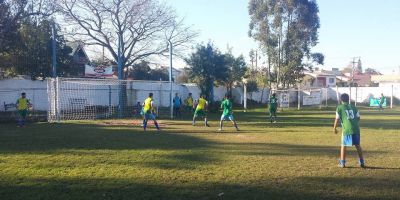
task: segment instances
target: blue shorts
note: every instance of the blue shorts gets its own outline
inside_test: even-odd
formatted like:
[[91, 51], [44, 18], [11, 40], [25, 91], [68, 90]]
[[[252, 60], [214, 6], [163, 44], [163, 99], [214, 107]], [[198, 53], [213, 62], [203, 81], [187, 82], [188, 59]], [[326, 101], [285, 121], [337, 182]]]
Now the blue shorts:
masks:
[[146, 120], [155, 120], [156, 118], [156, 116], [152, 113], [146, 113], [144, 116]]
[[234, 121], [234, 118], [232, 114], [224, 115], [223, 113], [221, 116], [221, 121], [226, 120]]
[[360, 134], [358, 134], [346, 135], [342, 134], [342, 144], [340, 145], [345, 146], [349, 146], [360, 145]]

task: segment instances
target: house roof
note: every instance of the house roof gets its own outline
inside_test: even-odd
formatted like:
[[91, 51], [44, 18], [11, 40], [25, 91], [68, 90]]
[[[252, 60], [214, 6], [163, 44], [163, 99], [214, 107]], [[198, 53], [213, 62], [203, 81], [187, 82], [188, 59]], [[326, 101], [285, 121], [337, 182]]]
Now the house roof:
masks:
[[371, 81], [376, 82], [400, 82], [400, 75], [372, 75], [371, 77]]
[[90, 60], [89, 57], [86, 52], [84, 48], [84, 43], [80, 41], [76, 41], [74, 42], [68, 42], [67, 45], [72, 48], [72, 51], [70, 55], [73, 56], [79, 51], [82, 50], [82, 51], [87, 59]]

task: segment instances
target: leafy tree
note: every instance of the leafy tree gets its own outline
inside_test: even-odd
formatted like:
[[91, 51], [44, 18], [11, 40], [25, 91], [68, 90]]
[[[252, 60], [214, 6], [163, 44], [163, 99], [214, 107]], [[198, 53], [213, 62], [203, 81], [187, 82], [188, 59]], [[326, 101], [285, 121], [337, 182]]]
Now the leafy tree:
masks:
[[233, 56], [231, 52], [229, 52], [224, 55], [225, 63], [227, 70], [227, 76], [224, 80], [223, 78], [221, 83], [225, 85], [227, 89], [227, 92], [231, 94], [232, 90], [232, 88], [235, 82], [241, 82], [247, 70], [247, 68], [245, 60], [243, 56], [242, 55], [238, 57], [237, 58]]
[[[277, 87], [288, 87], [298, 81], [303, 77], [303, 69], [310, 66], [302, 62], [305, 60], [314, 60], [315, 58], [321, 58], [320, 53], [316, 56], [311, 52], [311, 48], [317, 44], [318, 40], [318, 30], [320, 26], [318, 13], [319, 11], [318, 6], [315, 0], [250, 0], [248, 9], [251, 18], [249, 35], [259, 42], [266, 53], [268, 57], [268, 61], [269, 67], [273, 67], [274, 71], [277, 75]], [[321, 59], [316, 59], [315, 60], [321, 62]]]
[[[110, 1], [98, 0], [94, 1], [86, 0], [59, 0], [57, 3], [59, 9], [65, 18], [64, 24], [73, 27], [69, 33], [71, 36], [83, 41], [89, 45], [96, 45], [104, 47], [111, 55], [115, 62], [119, 64], [121, 72], [134, 64], [151, 56], [155, 56], [164, 55], [168, 53], [167, 41], [171, 41], [174, 47], [174, 53], [180, 52], [178, 50], [198, 35], [183, 24], [183, 20], [179, 19], [173, 9], [164, 3], [161, 3], [157, 0], [116, 0]], [[120, 73], [119, 78], [126, 78], [126, 74]]]
[[136, 64], [134, 64], [129, 70], [128, 74], [128, 78], [131, 78], [135, 80], [152, 80], [159, 81], [160, 79], [163, 81], [168, 81], [169, 79], [169, 75], [167, 69], [151, 69], [148, 62], [144, 61], [141, 62]]
[[[33, 21], [29, 19], [25, 19], [19, 30], [20, 40], [17, 46], [10, 51], [10, 55], [12, 59], [11, 65], [9, 67], [17, 74], [29, 75], [32, 79], [36, 79], [40, 77], [49, 77], [52, 73], [52, 51], [51, 26], [52, 22], [46, 19], [39, 22]], [[75, 74], [74, 69], [70, 68], [71, 55], [72, 49], [66, 45], [66, 43], [62, 35], [57, 34], [56, 36], [57, 70], [58, 76], [70, 76]]]
[[202, 93], [208, 96], [212, 102], [213, 98], [213, 94], [212, 93], [214, 84], [217, 82], [225, 82], [228, 77], [228, 69], [226, 63], [225, 56], [216, 48], [210, 43], [206, 45], [198, 45], [194, 53], [192, 53], [188, 59], [186, 59], [187, 64], [190, 66], [189, 71], [189, 78], [194, 82], [200, 87]]
[[247, 93], [250, 93], [250, 98], [252, 99], [253, 92], [258, 92], [259, 90], [257, 82], [254, 80], [249, 80], [246, 84], [246, 89]]

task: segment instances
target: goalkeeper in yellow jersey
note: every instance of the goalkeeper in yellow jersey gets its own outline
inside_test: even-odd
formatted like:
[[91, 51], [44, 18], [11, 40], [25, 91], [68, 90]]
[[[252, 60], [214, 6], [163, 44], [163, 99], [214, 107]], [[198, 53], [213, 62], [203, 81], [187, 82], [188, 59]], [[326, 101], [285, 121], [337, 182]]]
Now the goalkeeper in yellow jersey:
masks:
[[155, 109], [155, 107], [153, 103], [153, 93], [149, 93], [149, 94], [148, 98], [144, 101], [143, 112], [144, 116], [143, 121], [143, 125], [144, 131], [146, 131], [147, 125], [148, 120], [153, 120], [154, 122], [154, 124], [158, 131], [160, 131], [159, 125], [158, 124], [156, 120], [155, 113], [154, 115]]
[[26, 98], [26, 93], [22, 92], [24, 93], [21, 93], [21, 97], [17, 99], [16, 103], [16, 107], [18, 111], [19, 115], [19, 119], [18, 119], [17, 123], [19, 127], [23, 127], [25, 125], [26, 117], [28, 114], [28, 110], [31, 105], [29, 99]]

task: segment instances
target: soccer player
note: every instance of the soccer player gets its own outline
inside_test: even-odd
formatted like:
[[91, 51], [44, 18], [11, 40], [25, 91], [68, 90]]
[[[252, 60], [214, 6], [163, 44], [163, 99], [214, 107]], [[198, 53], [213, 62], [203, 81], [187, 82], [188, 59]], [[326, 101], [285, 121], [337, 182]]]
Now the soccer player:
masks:
[[218, 131], [222, 131], [223, 125], [223, 121], [226, 120], [230, 120], [233, 124], [236, 129], [236, 131], [239, 131], [236, 121], [235, 122], [232, 110], [232, 103], [230, 100], [230, 95], [228, 94], [226, 94], [224, 99], [221, 103], [221, 107], [223, 110], [223, 112], [221, 116], [220, 123], [220, 127], [218, 130]]
[[276, 95], [277, 94], [273, 93], [269, 100], [269, 104], [268, 106], [270, 118], [270, 122], [272, 123], [276, 123], [276, 118], [277, 118], [276, 114], [277, 110], [277, 105], [278, 99], [277, 101]]
[[160, 131], [160, 129], [156, 120], [156, 118], [154, 114], [155, 110], [155, 107], [153, 101], [153, 93], [149, 93], [149, 94], [148, 98], [144, 101], [143, 111], [144, 115], [143, 124], [144, 131], [146, 131], [147, 125], [148, 120], [153, 120], [154, 124], [158, 131]]
[[174, 116], [177, 118], [181, 116], [181, 114], [180, 110], [182, 102], [180, 97], [179, 97], [178, 93], [176, 93], [174, 98], [173, 100], [173, 104]]
[[28, 113], [28, 110], [31, 105], [29, 99], [26, 98], [26, 93], [22, 92], [24, 93], [21, 93], [21, 97], [17, 99], [16, 103], [16, 107], [18, 111], [19, 115], [19, 119], [18, 119], [17, 123], [19, 127], [23, 127], [25, 125], [26, 117]]
[[383, 105], [386, 100], [386, 97], [382, 94], [384, 93], [381, 93], [381, 97], [379, 103], [379, 110], [382, 111], [383, 111]]
[[359, 126], [360, 116], [359, 112], [356, 107], [348, 104], [349, 100], [349, 95], [345, 93], [340, 96], [341, 104], [337, 108], [336, 113], [336, 117], [334, 123], [334, 133], [337, 134], [337, 126], [340, 119], [342, 127], [342, 136], [341, 151], [339, 163], [339, 167], [345, 168], [346, 164], [346, 146], [355, 146], [357, 150], [359, 157], [359, 167], [365, 167], [365, 164], [363, 156], [362, 149], [360, 145], [360, 128]]
[[198, 100], [195, 112], [193, 118], [192, 124], [194, 127], [196, 120], [196, 118], [199, 116], [204, 117], [205, 126], [209, 127], [209, 125], [207, 119], [207, 115], [206, 111], [208, 104], [207, 100], [205, 99], [205, 95], [203, 94], [201, 94], [199, 99]]
[[187, 98], [185, 100], [185, 104], [186, 110], [190, 112], [191, 113], [193, 113], [193, 104], [194, 106], [193, 102], [194, 103], [192, 95], [192, 93], [189, 93]]

